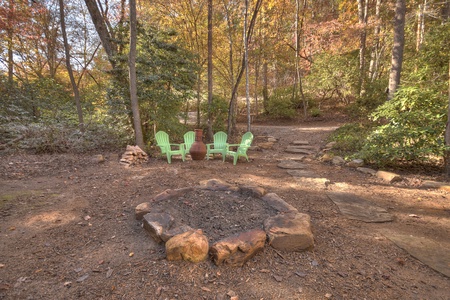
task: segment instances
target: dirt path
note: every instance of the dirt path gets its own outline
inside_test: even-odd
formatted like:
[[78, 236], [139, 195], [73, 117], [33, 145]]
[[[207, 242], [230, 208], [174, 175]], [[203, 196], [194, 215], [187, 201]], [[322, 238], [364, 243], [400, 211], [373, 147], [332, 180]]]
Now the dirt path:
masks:
[[[29, 156], [25, 155], [2, 156], [0, 165], [0, 299], [284, 299], [450, 299], [450, 279], [428, 267], [397, 246], [382, 234], [388, 230], [432, 238], [447, 243], [450, 235], [450, 195], [443, 191], [417, 189], [421, 180], [434, 178], [425, 175], [405, 174], [402, 183], [387, 184], [376, 178], [345, 167], [336, 167], [319, 162], [314, 156], [305, 157], [302, 162], [308, 165], [308, 169], [331, 182], [326, 186], [307, 185], [277, 166], [280, 160], [291, 156], [283, 151], [294, 140], [305, 140], [317, 147], [324, 146], [327, 135], [339, 124], [321, 122], [289, 126], [253, 126], [256, 144], [266, 141], [266, 135], [279, 139], [270, 150], [249, 152], [252, 162], [241, 161], [234, 167], [229, 158], [224, 164], [220, 158], [208, 161], [174, 160], [170, 165], [162, 158], [152, 157], [148, 163], [127, 169], [118, 163], [118, 154], [104, 154], [108, 161], [98, 164], [92, 155]], [[209, 261], [197, 264], [165, 261], [164, 247], [153, 242], [135, 219], [133, 208], [165, 190], [197, 185], [201, 180], [219, 178], [233, 184], [254, 184], [277, 194], [300, 211], [311, 215], [315, 241], [314, 252], [284, 253], [268, 247], [241, 268], [217, 267]], [[388, 223], [367, 223], [346, 218], [327, 196], [327, 191], [350, 191], [388, 210], [395, 220]], [[187, 204], [202, 199], [197, 195], [183, 197]]]

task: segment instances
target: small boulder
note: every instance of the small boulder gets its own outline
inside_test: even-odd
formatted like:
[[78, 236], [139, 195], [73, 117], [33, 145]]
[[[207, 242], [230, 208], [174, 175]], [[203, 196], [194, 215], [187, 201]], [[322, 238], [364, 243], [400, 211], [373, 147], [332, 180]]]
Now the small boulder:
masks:
[[377, 171], [376, 174], [377, 177], [389, 183], [397, 182], [402, 180], [402, 177], [399, 175], [391, 172], [383, 171]]
[[162, 242], [166, 242], [173, 237], [180, 234], [193, 230], [194, 229], [187, 225], [180, 225], [182, 226], [175, 227], [168, 230], [163, 231], [161, 234], [161, 239], [164, 241]]
[[356, 170], [362, 173], [373, 175], [375, 176], [377, 172], [376, 170], [369, 168], [362, 167], [358, 167]]
[[240, 186], [240, 192], [241, 194], [255, 197], [259, 198], [263, 196], [266, 192], [264, 188], [256, 186], [244, 185], [245, 186]]
[[142, 203], [136, 206], [135, 211], [135, 216], [137, 220], [141, 220], [145, 214], [152, 212], [151, 211], [151, 207], [150, 203], [146, 202], [144, 203]]
[[174, 218], [170, 214], [166, 213], [158, 213], [149, 213], [144, 216], [143, 223], [143, 227], [151, 236], [158, 244], [163, 242], [162, 236], [164, 232], [170, 229], [174, 222]]
[[274, 142], [260, 142], [262, 143], [258, 143], [259, 148], [266, 150], [269, 150], [273, 148], [274, 144]]
[[353, 160], [347, 163], [347, 166], [352, 168], [356, 168], [361, 167], [364, 165], [364, 160], [360, 159], [353, 159]]
[[166, 251], [167, 260], [172, 261], [182, 260], [196, 263], [203, 261], [208, 257], [209, 245], [207, 237], [203, 234], [202, 230], [191, 230], [175, 236], [168, 240], [165, 245]]
[[218, 265], [226, 264], [232, 266], [241, 266], [264, 248], [266, 237], [266, 233], [260, 229], [255, 229], [250, 231], [244, 232], [237, 235], [226, 238], [219, 241], [212, 246], [210, 250], [210, 253], [215, 264]]
[[345, 164], [345, 160], [341, 157], [339, 156], [334, 156], [331, 161], [332, 165], [337, 166], [341, 166]]
[[314, 245], [314, 238], [311, 229], [310, 216], [306, 214], [295, 212], [289, 212], [291, 213], [282, 214], [266, 219], [264, 223], [264, 229], [268, 237], [269, 245], [278, 250], [285, 251], [300, 251], [312, 249]]
[[200, 188], [209, 190], [218, 191], [237, 191], [240, 189], [239, 188], [226, 182], [219, 179], [211, 179], [209, 180], [205, 180], [200, 182]]
[[278, 211], [281, 212], [298, 212], [296, 208], [286, 202], [275, 193], [269, 193], [267, 194], [261, 198], [263, 200], [273, 208]]

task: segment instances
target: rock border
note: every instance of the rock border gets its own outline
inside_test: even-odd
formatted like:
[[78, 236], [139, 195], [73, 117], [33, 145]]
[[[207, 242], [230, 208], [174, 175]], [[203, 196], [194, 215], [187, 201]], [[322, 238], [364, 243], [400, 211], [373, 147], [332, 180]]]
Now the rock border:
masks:
[[[142, 221], [142, 226], [157, 243], [166, 245], [166, 259], [171, 261], [182, 260], [196, 263], [205, 260], [209, 256], [216, 265], [242, 266], [250, 259], [264, 248], [266, 244], [277, 250], [291, 252], [310, 250], [314, 249], [314, 238], [311, 228], [310, 216], [300, 212], [294, 207], [286, 202], [275, 193], [267, 193], [264, 188], [251, 185], [233, 185], [219, 179], [202, 180], [198, 186], [189, 187], [173, 190], [169, 189], [155, 196], [148, 202], [141, 203], [135, 207], [135, 219]], [[243, 232], [224, 238], [209, 245], [208, 239], [203, 233], [202, 229], [194, 228], [184, 224], [175, 224], [174, 219], [169, 213], [152, 212], [152, 203], [163, 201], [180, 196], [195, 189], [230, 192], [237, 192], [243, 195], [252, 196], [266, 202], [271, 207], [276, 210], [277, 214], [268, 218], [261, 224], [255, 224], [255, 229]]]

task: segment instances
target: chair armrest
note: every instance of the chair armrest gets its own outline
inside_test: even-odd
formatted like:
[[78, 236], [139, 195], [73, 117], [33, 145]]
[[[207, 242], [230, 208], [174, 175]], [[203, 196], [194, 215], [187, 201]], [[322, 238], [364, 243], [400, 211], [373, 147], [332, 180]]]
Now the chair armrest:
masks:
[[232, 147], [238, 147], [241, 145], [239, 144], [227, 144], [227, 150], [228, 150]]

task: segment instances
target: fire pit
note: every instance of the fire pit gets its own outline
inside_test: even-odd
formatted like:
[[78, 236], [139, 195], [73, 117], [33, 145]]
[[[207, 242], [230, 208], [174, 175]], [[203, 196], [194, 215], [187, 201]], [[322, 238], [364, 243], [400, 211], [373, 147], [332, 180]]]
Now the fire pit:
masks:
[[167, 260], [183, 260], [197, 262], [207, 259], [209, 255], [216, 265], [222, 265], [241, 266], [260, 251], [267, 244], [279, 250], [286, 251], [303, 251], [313, 248], [313, 236], [311, 230], [309, 215], [301, 213], [274, 193], [267, 193], [264, 189], [254, 186], [235, 186], [217, 179], [202, 181], [198, 186], [166, 191], [155, 196], [148, 202], [143, 203], [137, 206], [135, 211], [137, 220], [142, 220], [143, 227], [157, 243], [165, 243]]

